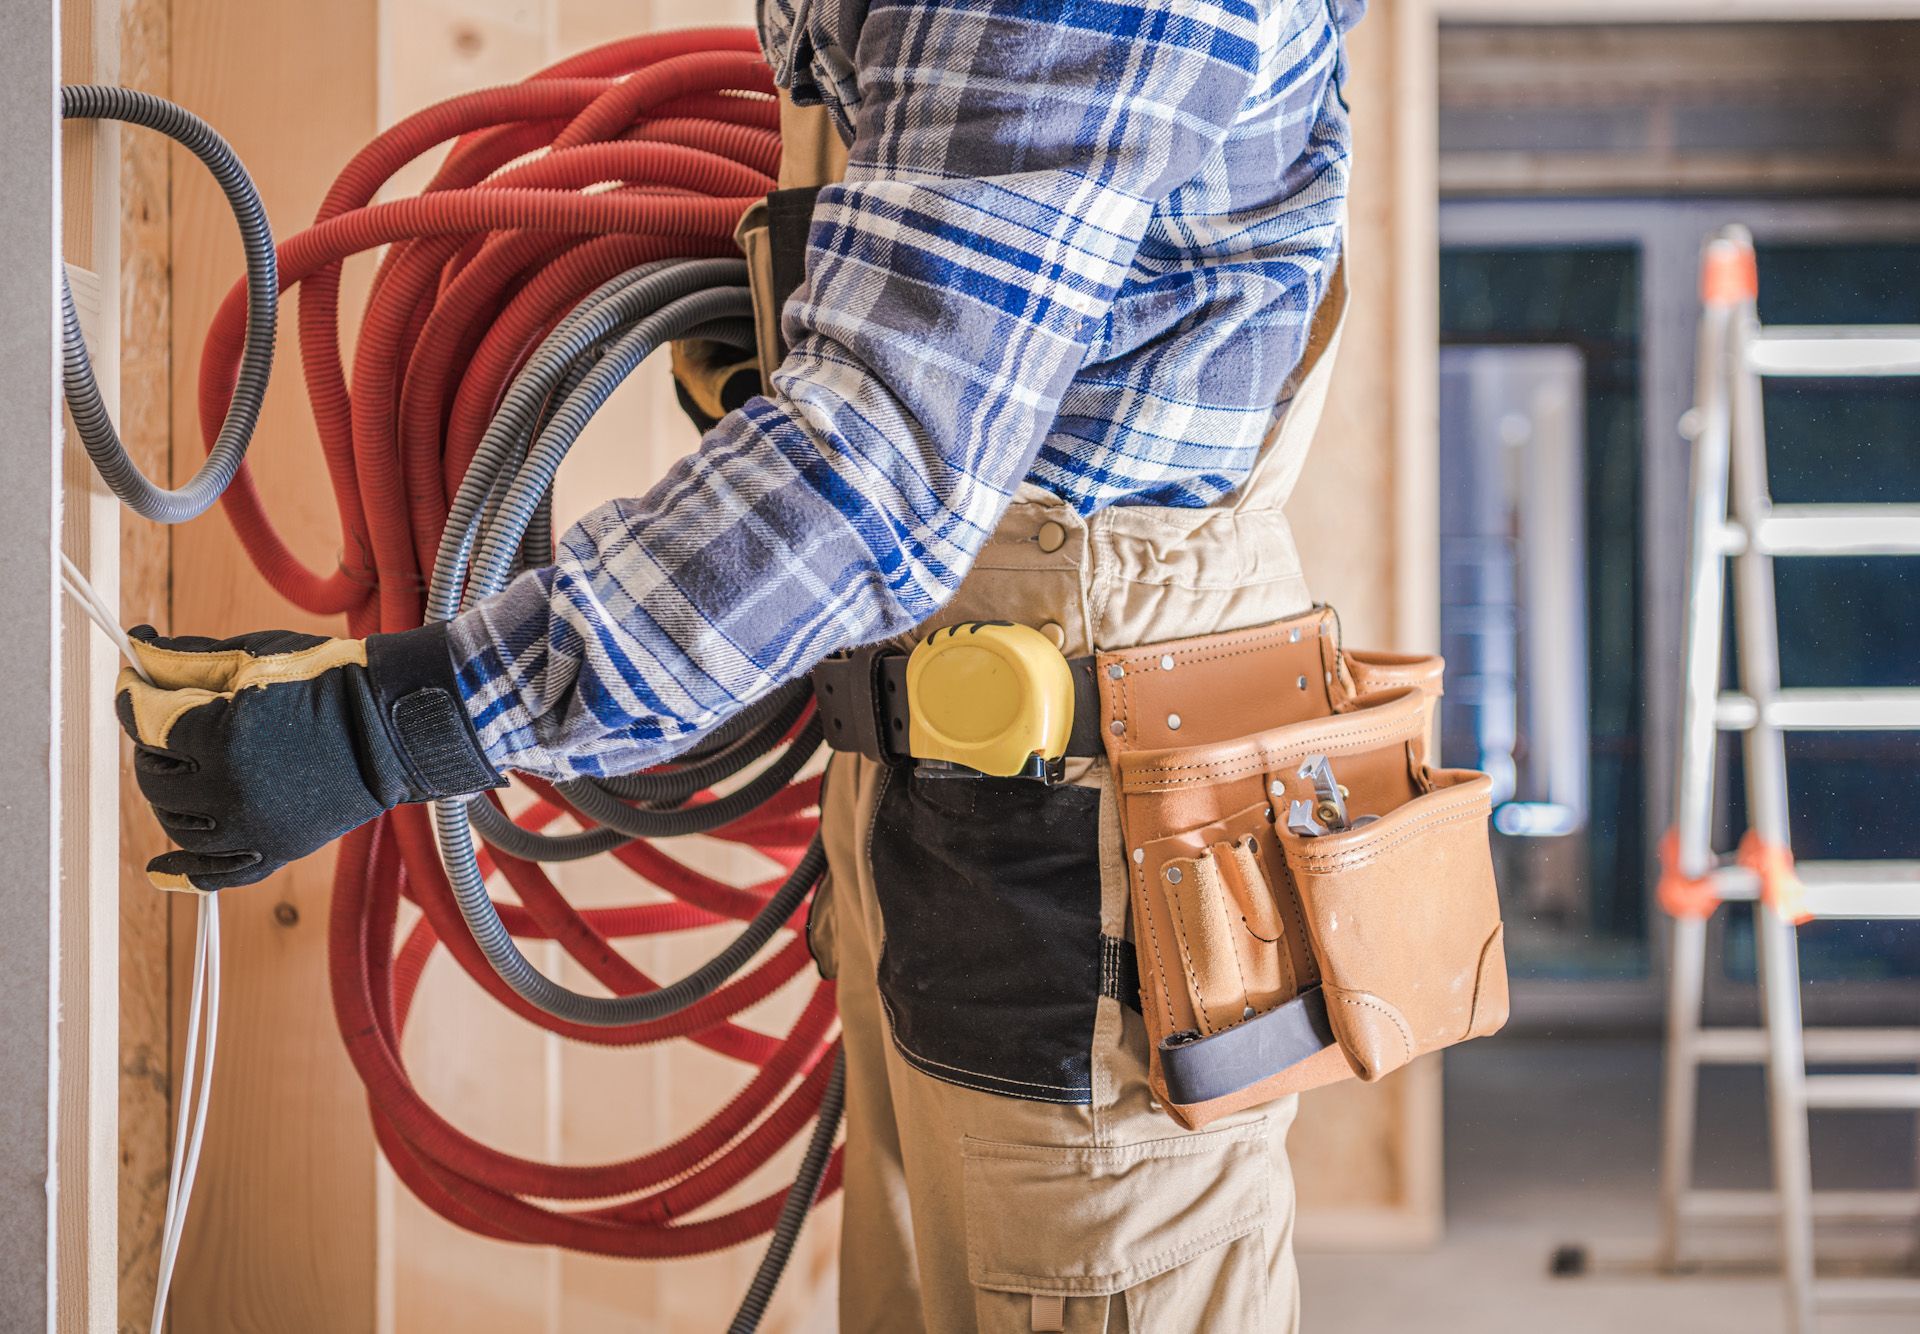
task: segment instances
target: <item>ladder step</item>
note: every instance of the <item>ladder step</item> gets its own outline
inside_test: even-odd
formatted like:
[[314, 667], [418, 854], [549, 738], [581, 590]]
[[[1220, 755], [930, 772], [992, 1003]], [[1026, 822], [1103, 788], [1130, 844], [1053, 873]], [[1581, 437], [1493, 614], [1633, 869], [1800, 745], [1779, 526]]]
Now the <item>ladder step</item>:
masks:
[[1808, 1108], [1860, 1110], [1893, 1109], [1920, 1109], [1920, 1075], [1808, 1075], [1804, 1085], [1804, 1099]]
[[1758, 549], [1771, 556], [1841, 556], [1920, 555], [1920, 505], [1813, 505], [1776, 507], [1758, 523]]
[[[1878, 730], [1920, 730], [1920, 688], [1870, 688], [1824, 689], [1798, 688], [1781, 690], [1765, 705], [1765, 721], [1775, 729], [1853, 731]], [[1714, 719], [1721, 730], [1749, 730], [1761, 722], [1761, 711], [1752, 697], [1729, 691], [1718, 698]]]
[[[1920, 1063], [1920, 1028], [1808, 1028], [1803, 1035], [1804, 1058], [1810, 1063]], [[1695, 1057], [1700, 1064], [1763, 1065], [1768, 1057], [1767, 1034], [1763, 1028], [1702, 1028], [1693, 1037]]]
[[1782, 377], [1855, 377], [1920, 375], [1920, 326], [1775, 326], [1761, 330], [1749, 346], [1748, 364], [1759, 375]]
[[[1905, 1223], [1920, 1219], [1920, 1190], [1863, 1190], [1859, 1191], [1813, 1191], [1812, 1214], [1817, 1222], [1833, 1224], [1862, 1224]], [[1689, 1222], [1730, 1224], [1771, 1221], [1779, 1216], [1779, 1197], [1769, 1189], [1688, 1190], [1680, 1199], [1682, 1218]]]
[[[1920, 919], [1920, 861], [1897, 860], [1861, 861], [1804, 861], [1795, 867], [1805, 888], [1807, 909], [1821, 919]], [[1747, 868], [1731, 864], [1718, 867], [1714, 873], [1714, 887], [1719, 897], [1725, 902], [1750, 902], [1758, 897], [1758, 880]]]
[[1920, 1309], [1920, 1278], [1855, 1278], [1822, 1280], [1814, 1284], [1815, 1307], [1824, 1310], [1866, 1311]]

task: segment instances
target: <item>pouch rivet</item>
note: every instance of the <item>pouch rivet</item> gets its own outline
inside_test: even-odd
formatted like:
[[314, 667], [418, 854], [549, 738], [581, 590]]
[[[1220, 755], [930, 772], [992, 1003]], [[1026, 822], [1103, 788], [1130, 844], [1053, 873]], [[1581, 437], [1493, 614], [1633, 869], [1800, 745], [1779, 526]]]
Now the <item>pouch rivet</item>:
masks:
[[1135, 848], [1132, 853], [1132, 859], [1136, 864], [1140, 864], [1144, 862], [1144, 848]]
[[1125, 725], [1124, 721], [1116, 719], [1110, 725], [1110, 731], [1117, 736], [1125, 734]]
[[1172, 884], [1179, 884], [1182, 880], [1182, 873], [1178, 867], [1168, 867], [1165, 872], [1165, 877], [1168, 882]]
[[1301, 630], [1297, 627], [1290, 629], [1289, 638], [1289, 643], [1298, 643], [1301, 638]]
[[1170, 713], [1167, 718], [1167, 725], [1170, 730], [1179, 730], [1182, 724], [1182, 718], [1176, 713]]
[[1270, 785], [1270, 794], [1277, 796], [1284, 795], [1284, 784], [1278, 780], [1273, 780]]
[[1265, 809], [1265, 818], [1270, 822], [1274, 821], [1275, 815], [1274, 808], [1270, 806]]
[[1124, 676], [1124, 669], [1122, 665], [1118, 664], [1109, 665], [1108, 672], [1109, 679], [1119, 680]]
[[1171, 654], [1163, 654], [1160, 660], [1160, 668], [1165, 671], [1173, 670], [1175, 664], [1175, 660]]
[[1308, 687], [1308, 678], [1304, 675], [1297, 677], [1297, 687], [1304, 692]]

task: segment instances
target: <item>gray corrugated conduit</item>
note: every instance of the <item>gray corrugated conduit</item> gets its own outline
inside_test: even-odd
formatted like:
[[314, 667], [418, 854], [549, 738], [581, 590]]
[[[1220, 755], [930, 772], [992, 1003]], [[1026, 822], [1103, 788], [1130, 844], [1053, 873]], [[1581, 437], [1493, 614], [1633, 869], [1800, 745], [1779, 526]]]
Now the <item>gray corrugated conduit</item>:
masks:
[[[751, 304], [742, 263], [728, 259], [647, 264], [603, 284], [554, 328], [510, 387], [474, 455], [451, 508], [428, 595], [428, 618], [445, 619], [502, 588], [524, 563], [529, 525], [541, 514], [561, 463], [595, 412], [646, 357], [675, 337], [718, 338], [747, 347], [751, 336]], [[512, 855], [534, 860], [570, 860], [608, 850], [633, 839], [705, 832], [738, 819], [784, 788], [819, 748], [819, 724], [809, 721], [782, 755], [736, 790], [701, 804], [687, 803], [712, 782], [738, 773], [783, 741], [807, 705], [809, 689], [803, 683], [771, 693], [709, 736], [700, 757], [678, 770], [606, 780], [577, 780], [560, 786], [568, 801], [599, 827], [582, 833], [554, 835], [519, 829], [485, 798], [437, 803], [436, 826], [454, 897], [483, 954], [514, 992], [546, 1013], [583, 1025], [613, 1027], [663, 1019], [706, 997], [741, 969], [790, 917], [825, 870], [817, 839], [765, 906], [723, 951], [684, 979], [656, 991], [618, 998], [576, 992], [545, 976], [524, 956], [499, 918], [477, 862], [474, 829]]]
[[129, 89], [98, 85], [68, 85], [61, 89], [62, 115], [68, 119], [108, 119], [159, 131], [193, 152], [222, 187], [239, 227], [246, 259], [248, 303], [245, 343], [230, 406], [208, 459], [184, 486], [169, 491], [145, 477], [127, 454], [98, 390], [68, 282], [62, 270], [63, 376], [65, 396], [82, 444], [111, 492], [139, 516], [174, 525], [204, 514], [229, 486], [242, 463], [261, 410], [271, 372], [279, 292], [275, 246], [262, 204], [249, 176], [224, 139], [198, 117], [159, 97]]
[[[811, 701], [810, 685], [800, 682], [770, 692], [709, 732], [675, 767], [664, 771], [561, 784], [558, 791], [596, 828], [557, 835], [522, 828], [485, 797], [439, 801], [434, 814], [441, 852], [459, 911], [484, 955], [515, 994], [547, 1013], [583, 1025], [612, 1027], [667, 1018], [711, 994], [737, 973], [791, 917], [825, 873], [826, 859], [817, 834], [779, 890], [719, 954], [675, 983], [637, 996], [609, 997], [575, 992], [541, 973], [520, 951], [493, 904], [478, 862], [474, 833], [509, 855], [536, 861], [568, 861], [608, 852], [634, 839], [710, 831], [740, 818], [783, 789], [820, 747], [819, 720], [809, 720], [780, 756], [729, 794], [690, 806], [692, 798], [760, 761], [789, 736]], [[553, 329], [510, 387], [478, 447], [453, 503], [429, 588], [427, 618], [444, 620], [500, 589], [521, 569], [545, 563], [550, 541], [550, 496], [561, 463], [593, 415], [643, 360], [672, 338], [704, 337], [750, 349], [754, 337], [744, 264], [734, 261], [685, 261], [644, 265], [603, 284]], [[747, 1334], [758, 1326], [823, 1179], [844, 1106], [844, 1056], [838, 1058], [805, 1156], [754, 1279], [728, 1331]]]

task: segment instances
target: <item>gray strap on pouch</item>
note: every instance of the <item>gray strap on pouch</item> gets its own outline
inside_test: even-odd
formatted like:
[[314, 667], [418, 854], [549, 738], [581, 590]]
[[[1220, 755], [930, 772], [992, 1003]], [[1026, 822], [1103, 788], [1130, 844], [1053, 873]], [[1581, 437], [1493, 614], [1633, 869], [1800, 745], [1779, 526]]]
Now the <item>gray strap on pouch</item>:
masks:
[[1173, 1034], [1159, 1044], [1161, 1067], [1170, 1100], [1185, 1107], [1237, 1093], [1319, 1053], [1334, 1042], [1321, 989], [1316, 986], [1287, 1003], [1211, 1035]]

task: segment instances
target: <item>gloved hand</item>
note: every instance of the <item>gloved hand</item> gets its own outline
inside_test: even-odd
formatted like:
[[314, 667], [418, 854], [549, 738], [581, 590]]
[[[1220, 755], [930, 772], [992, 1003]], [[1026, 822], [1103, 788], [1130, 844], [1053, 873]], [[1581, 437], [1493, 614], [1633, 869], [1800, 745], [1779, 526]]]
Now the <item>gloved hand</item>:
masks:
[[117, 679], [117, 715], [134, 742], [137, 781], [161, 823], [180, 848], [150, 860], [148, 876], [160, 888], [214, 890], [255, 882], [401, 803], [476, 792], [503, 782], [483, 752], [456, 684], [444, 624], [361, 641], [270, 630], [219, 641], [196, 637], [162, 638], [148, 625], [129, 632], [152, 685], [126, 667]]

